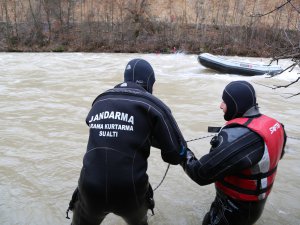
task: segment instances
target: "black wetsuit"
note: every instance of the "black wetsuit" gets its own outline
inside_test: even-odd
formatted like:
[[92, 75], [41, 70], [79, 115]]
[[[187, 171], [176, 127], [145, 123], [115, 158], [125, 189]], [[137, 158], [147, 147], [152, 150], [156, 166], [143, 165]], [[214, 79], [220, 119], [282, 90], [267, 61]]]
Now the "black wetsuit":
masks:
[[[233, 127], [226, 127], [216, 136], [212, 139], [211, 144], [212, 146], [210, 152], [202, 157], [198, 160], [191, 151], [187, 151], [187, 161], [183, 166], [187, 174], [196, 182], [201, 185], [207, 185], [223, 179], [225, 177], [251, 167], [259, 162], [264, 153], [264, 140], [257, 134], [246, 127], [238, 126]], [[260, 216], [263, 210], [266, 200], [266, 199], [258, 201], [242, 201], [231, 198], [217, 188], [216, 198], [212, 204], [210, 210], [206, 215], [203, 221], [203, 225], [248, 225], [253, 224]]]
[[116, 86], [116, 87], [103, 93], [96, 98], [90, 111], [87, 117], [86, 122], [90, 128], [89, 139], [78, 186], [79, 192], [79, 200], [75, 205], [73, 212], [73, 225], [89, 225], [100, 224], [107, 214], [111, 212], [123, 217], [128, 224], [147, 224], [145, 215], [149, 206], [147, 201], [153, 193], [148, 181], [147, 168], [147, 159], [150, 153], [150, 147], [154, 146], [161, 149], [161, 155], [163, 160], [168, 163], [176, 165], [182, 162], [181, 149], [185, 149], [186, 145], [185, 141], [168, 107], [158, 99], [144, 90], [142, 87], [134, 83], [128, 82]]

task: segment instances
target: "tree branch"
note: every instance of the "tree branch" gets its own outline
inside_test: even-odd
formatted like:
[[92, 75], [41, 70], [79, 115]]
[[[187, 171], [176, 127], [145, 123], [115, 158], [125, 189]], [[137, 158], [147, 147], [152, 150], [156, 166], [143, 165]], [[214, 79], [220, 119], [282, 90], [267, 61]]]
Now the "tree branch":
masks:
[[300, 14], [300, 10], [296, 7], [290, 2], [289, 3], [295, 10], [296, 11]]
[[275, 8], [275, 9], [263, 14], [250, 15], [250, 17], [262, 17], [272, 13], [279, 10], [279, 9], [283, 7], [289, 3], [290, 3], [291, 0], [287, 0], [286, 2]]
[[[274, 85], [276, 86], [272, 89], [282, 88], [282, 87], [286, 88], [299, 81], [300, 79], [300, 78], [299, 76], [296, 80], [286, 85]], [[300, 93], [296, 94], [297, 95]]]

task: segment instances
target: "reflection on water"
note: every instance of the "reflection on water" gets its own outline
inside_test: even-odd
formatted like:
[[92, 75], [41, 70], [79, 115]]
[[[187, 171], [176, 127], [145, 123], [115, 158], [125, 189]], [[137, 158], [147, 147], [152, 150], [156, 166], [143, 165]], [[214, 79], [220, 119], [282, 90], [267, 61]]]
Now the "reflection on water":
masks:
[[[65, 219], [65, 212], [72, 193], [77, 183], [88, 136], [88, 129], [85, 123], [85, 118], [94, 99], [100, 93], [122, 81], [123, 69], [129, 60], [136, 57], [143, 57], [153, 65], [157, 80], [153, 93], [170, 106], [184, 135], [187, 140], [207, 136], [207, 126], [218, 126], [224, 123], [222, 113], [219, 107], [222, 91], [226, 84], [234, 80], [245, 79], [252, 83], [257, 91], [258, 101], [262, 112], [274, 117], [284, 123], [289, 137], [284, 160], [280, 162], [277, 179], [263, 215], [256, 225], [269, 224], [275, 225], [288, 224], [300, 224], [299, 161], [300, 154], [297, 147], [300, 142], [300, 123], [298, 118], [300, 109], [300, 97], [285, 99], [289, 94], [299, 92], [299, 83], [288, 88], [274, 90], [258, 84], [270, 85], [286, 84], [299, 76], [299, 68], [271, 79], [265, 76], [253, 77], [244, 77], [232, 75], [223, 75], [205, 68], [198, 64], [196, 55], [172, 54], [174, 55], [138, 54], [96, 54], [68, 53], [64, 54], [44, 53], [0, 53], [1, 76], [0, 81], [1, 126], [0, 133], [0, 225], [21, 224], [70, 224], [70, 220]], [[149, 224], [181, 225], [200, 224], [214, 197], [214, 185], [200, 187], [186, 176], [180, 166], [171, 166], [166, 178], [163, 183], [155, 192], [156, 205], [155, 216], [149, 216]], [[159, 184], [167, 167], [161, 160], [159, 150], [153, 149], [149, 161], [149, 171], [150, 181], [154, 188]], [[189, 142], [189, 146], [199, 157], [209, 150], [209, 138]], [[110, 214], [103, 223], [108, 225], [125, 224], [121, 219]], [[241, 60], [268, 63], [268, 59], [238, 58]], [[282, 60], [281, 64], [284, 68], [291, 64], [288, 60]]]

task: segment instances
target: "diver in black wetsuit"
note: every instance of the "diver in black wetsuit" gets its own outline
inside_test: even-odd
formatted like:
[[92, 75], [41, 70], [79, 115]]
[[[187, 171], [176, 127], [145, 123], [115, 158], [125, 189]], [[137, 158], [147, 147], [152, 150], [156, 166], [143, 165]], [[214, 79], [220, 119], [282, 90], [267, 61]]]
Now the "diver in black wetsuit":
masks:
[[211, 206], [210, 210], [205, 216], [203, 220], [203, 225], [250, 225], [255, 223], [261, 215], [263, 211], [265, 203], [270, 192], [275, 178], [278, 161], [283, 157], [286, 137], [283, 125], [275, 120], [260, 113], [256, 101], [255, 91], [251, 84], [245, 81], [236, 81], [228, 84], [223, 91], [223, 101], [220, 107], [224, 112], [224, 119], [228, 122], [211, 141], [212, 146], [209, 153], [203, 156], [198, 160], [195, 156], [192, 151], [188, 150], [186, 160], [182, 165], [188, 176], [200, 185], [207, 185], [215, 182], [216, 190], [216, 196], [214, 201]]
[[149, 63], [142, 59], [133, 59], [126, 65], [124, 76], [124, 82], [101, 94], [95, 99], [85, 121], [90, 129], [88, 145], [83, 160], [83, 165], [78, 183], [78, 187], [73, 194], [69, 209], [73, 211], [72, 225], [99, 225], [108, 213], [113, 213], [120, 216], [130, 225], [147, 225], [147, 210], [154, 208], [153, 192], [148, 180], [147, 169], [147, 159], [150, 153], [151, 145], [160, 149], [162, 158], [165, 162], [175, 165], [181, 163], [186, 152], [186, 143], [168, 107], [157, 98], [152, 95], [152, 87], [155, 81], [154, 71]]

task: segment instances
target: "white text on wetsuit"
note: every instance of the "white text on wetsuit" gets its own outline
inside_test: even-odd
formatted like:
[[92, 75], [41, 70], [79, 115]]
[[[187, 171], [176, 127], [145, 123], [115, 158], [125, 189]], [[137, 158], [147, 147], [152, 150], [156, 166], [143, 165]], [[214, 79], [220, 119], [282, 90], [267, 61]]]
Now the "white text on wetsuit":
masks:
[[[123, 131], [133, 131], [134, 120], [134, 116], [130, 116], [126, 113], [123, 112], [105, 111], [92, 116], [91, 117], [89, 121], [89, 127], [92, 129], [99, 129], [99, 136], [102, 137], [118, 137], [118, 131], [122, 130]], [[125, 124], [111, 123], [92, 123], [102, 120], [107, 120], [105, 119], [110, 119], [122, 121], [129, 123], [130, 124], [123, 125]]]
[[100, 113], [93, 116], [92, 116], [89, 122], [90, 123], [96, 121], [98, 121], [104, 119], [113, 119], [118, 120], [125, 121], [134, 125], [134, 117], [132, 116], [130, 116], [126, 113], [121, 112], [117, 112], [111, 111], [112, 112], [106, 111]]

